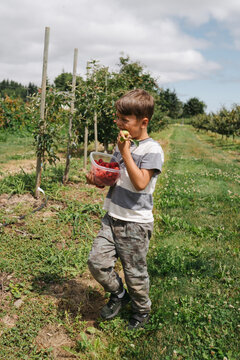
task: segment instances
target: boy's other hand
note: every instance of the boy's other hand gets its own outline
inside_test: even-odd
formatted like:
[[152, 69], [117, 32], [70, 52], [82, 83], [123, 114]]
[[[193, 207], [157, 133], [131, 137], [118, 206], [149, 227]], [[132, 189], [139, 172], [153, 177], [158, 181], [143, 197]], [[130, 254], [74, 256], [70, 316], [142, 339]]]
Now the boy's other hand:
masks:
[[99, 181], [95, 181], [97, 180], [95, 179], [93, 171], [92, 170], [85, 175], [87, 182], [87, 184], [94, 185], [101, 188], [105, 187], [105, 185]]
[[94, 177], [94, 173], [91, 171], [85, 174], [85, 175], [87, 182], [87, 184], [95, 185]]

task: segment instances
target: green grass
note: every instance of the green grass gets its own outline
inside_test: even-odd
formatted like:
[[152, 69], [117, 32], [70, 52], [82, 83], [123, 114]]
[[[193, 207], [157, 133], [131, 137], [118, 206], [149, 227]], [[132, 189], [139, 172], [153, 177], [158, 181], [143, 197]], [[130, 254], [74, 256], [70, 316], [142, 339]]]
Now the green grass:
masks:
[[16, 160], [29, 159], [34, 158], [35, 154], [34, 148], [33, 145], [33, 140], [32, 136], [29, 135], [31, 134], [17, 134], [5, 133], [1, 132], [0, 135], [0, 164], [3, 164], [11, 160]]
[[[126, 331], [126, 324], [129, 317], [129, 309], [124, 310], [120, 316], [110, 322], [102, 322], [97, 316], [97, 309], [104, 301], [104, 293], [99, 286], [85, 279], [87, 275], [86, 262], [91, 243], [99, 228], [103, 213], [101, 208], [105, 192], [86, 185], [83, 172], [79, 170], [82, 166], [82, 159], [73, 159], [69, 185], [64, 186], [60, 183], [64, 166], [48, 167], [44, 173], [41, 186], [49, 197], [47, 207], [36, 213], [32, 213], [36, 203], [10, 202], [18, 194], [30, 194], [34, 186], [34, 174], [17, 174], [0, 180], [0, 194], [6, 193], [10, 196], [9, 205], [0, 208], [0, 224], [15, 219], [24, 213], [28, 215], [24, 220], [0, 229], [0, 275], [4, 279], [2, 297], [0, 287], [0, 319], [7, 315], [16, 319], [14, 327], [10, 328], [0, 322], [0, 359], [53, 359], [62, 356], [79, 359], [115, 359], [158, 360], [183, 359], [190, 360], [215, 359], [236, 360], [240, 358], [239, 336], [240, 332], [240, 313], [239, 276], [240, 256], [239, 241], [240, 225], [239, 205], [240, 201], [239, 180], [239, 163], [233, 153], [212, 136], [195, 132], [190, 126], [175, 125], [154, 136], [164, 145], [166, 161], [155, 192], [154, 201], [155, 226], [148, 257], [148, 265], [151, 284], [152, 316], [146, 330], [130, 333]], [[44, 346], [39, 346], [39, 337], [45, 329], [47, 340], [51, 334], [58, 340], [65, 335], [69, 341], [57, 347], [46, 341]], [[23, 299], [23, 305], [18, 309], [14, 304], [17, 299]]]
[[[162, 330], [158, 332], [166, 348], [160, 359], [171, 359], [174, 354], [185, 359], [221, 359], [225, 357], [229, 359], [238, 359], [240, 352], [238, 340], [239, 334], [239, 307], [240, 303], [239, 292], [239, 210], [239, 167], [235, 162], [225, 162], [214, 161], [212, 154], [213, 148], [196, 138], [196, 134], [189, 127], [175, 127], [172, 136], [172, 148], [171, 155], [159, 184], [158, 192], [155, 198], [155, 216], [157, 220], [154, 242], [150, 252], [149, 263], [149, 268], [152, 279], [152, 289], [154, 304], [153, 327], [158, 321]], [[227, 156], [223, 149], [219, 149], [216, 155]], [[212, 160], [208, 160], [211, 154]]]
[[240, 136], [236, 136], [233, 140], [231, 136], [227, 138], [217, 134], [209, 132], [199, 132], [198, 134], [201, 139], [219, 149], [227, 151], [231, 153], [232, 151], [237, 152], [238, 152], [239, 155], [240, 149]]

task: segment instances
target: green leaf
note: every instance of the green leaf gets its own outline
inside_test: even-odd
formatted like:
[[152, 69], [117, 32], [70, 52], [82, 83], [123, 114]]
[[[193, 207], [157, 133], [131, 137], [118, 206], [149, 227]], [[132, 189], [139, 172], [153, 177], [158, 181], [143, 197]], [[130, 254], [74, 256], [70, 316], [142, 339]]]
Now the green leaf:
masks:
[[139, 141], [134, 139], [130, 139], [130, 141], [132, 141], [138, 148], [139, 144]]
[[95, 334], [97, 332], [96, 328], [92, 327], [89, 327], [86, 329], [89, 334]]

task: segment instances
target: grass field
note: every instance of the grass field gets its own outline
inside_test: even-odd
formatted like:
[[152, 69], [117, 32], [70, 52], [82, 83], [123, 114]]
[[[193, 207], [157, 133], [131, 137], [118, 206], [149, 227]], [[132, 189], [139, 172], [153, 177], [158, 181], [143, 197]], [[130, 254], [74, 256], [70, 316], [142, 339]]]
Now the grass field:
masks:
[[[21, 145], [12, 147], [13, 139], [0, 143], [0, 169], [4, 169], [0, 183], [0, 223], [6, 225], [0, 227], [0, 360], [47, 359], [105, 359], [167, 360], [174, 359], [201, 360], [205, 359], [238, 360], [240, 356], [240, 273], [240, 239], [240, 147], [238, 142], [226, 141], [206, 133], [198, 133], [189, 126], [174, 125], [153, 137], [163, 145], [166, 160], [162, 174], [159, 178], [154, 198], [155, 227], [148, 256], [149, 273], [151, 281], [152, 316], [147, 328], [134, 333], [126, 332], [126, 326], [129, 316], [129, 307], [121, 315], [112, 321], [102, 322], [97, 315], [107, 297], [88, 272], [86, 262], [91, 243], [98, 230], [103, 212], [101, 208], [106, 191], [85, 185], [85, 175], [81, 170], [83, 158], [73, 158], [69, 183], [66, 187], [61, 184], [63, 165], [45, 169], [41, 185], [47, 196], [47, 206], [36, 212], [43, 200], [36, 200], [31, 196], [34, 185], [34, 172], [25, 171], [26, 161], [32, 161], [30, 140], [26, 140], [25, 148], [27, 159]], [[6, 170], [13, 160], [20, 171], [9, 174]], [[121, 265], [117, 262], [117, 269], [122, 272]], [[10, 158], [5, 155], [8, 148]]]

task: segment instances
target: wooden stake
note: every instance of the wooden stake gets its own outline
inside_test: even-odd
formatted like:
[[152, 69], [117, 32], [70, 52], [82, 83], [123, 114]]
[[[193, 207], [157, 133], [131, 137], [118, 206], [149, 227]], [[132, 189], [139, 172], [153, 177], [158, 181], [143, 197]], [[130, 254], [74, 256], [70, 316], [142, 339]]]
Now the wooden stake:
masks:
[[[87, 157], [88, 141], [88, 123], [86, 119], [86, 123], [84, 131], [84, 160], [83, 169], [86, 170], [87, 166]], [[88, 80], [89, 72], [89, 62], [87, 62], [87, 78]]]
[[68, 146], [67, 150], [66, 163], [65, 170], [63, 178], [63, 183], [66, 184], [68, 180], [69, 171], [70, 165], [70, 160], [72, 152], [72, 122], [74, 111], [75, 94], [76, 82], [76, 74], [77, 64], [78, 50], [76, 47], [74, 50], [73, 73], [72, 82], [72, 94], [70, 112], [69, 122], [68, 137]]
[[95, 109], [94, 114], [94, 129], [95, 145], [95, 151], [98, 151], [98, 135], [97, 130], [98, 132], [97, 127], [97, 113]]
[[[42, 76], [41, 93], [40, 118], [41, 123], [39, 131], [40, 135], [44, 134], [45, 128], [46, 126], [44, 117], [45, 111], [46, 86], [47, 76], [48, 51], [49, 46], [49, 42], [50, 28], [46, 26], [45, 31], [44, 47], [43, 60]], [[37, 155], [36, 174], [36, 178], [35, 197], [38, 198], [39, 196], [39, 188], [41, 184], [42, 162], [44, 154], [41, 153], [40, 146], [41, 145], [38, 141], [37, 148]]]
[[[95, 147], [95, 151], [98, 151], [98, 136], [97, 121], [97, 113], [95, 109], [94, 114], [94, 133]], [[94, 83], [96, 83], [96, 77], [94, 74]], [[96, 98], [96, 91], [95, 93], [95, 100]]]
[[87, 156], [88, 140], [88, 127], [89, 126], [85, 125], [84, 141], [84, 167], [85, 171], [87, 167]]

